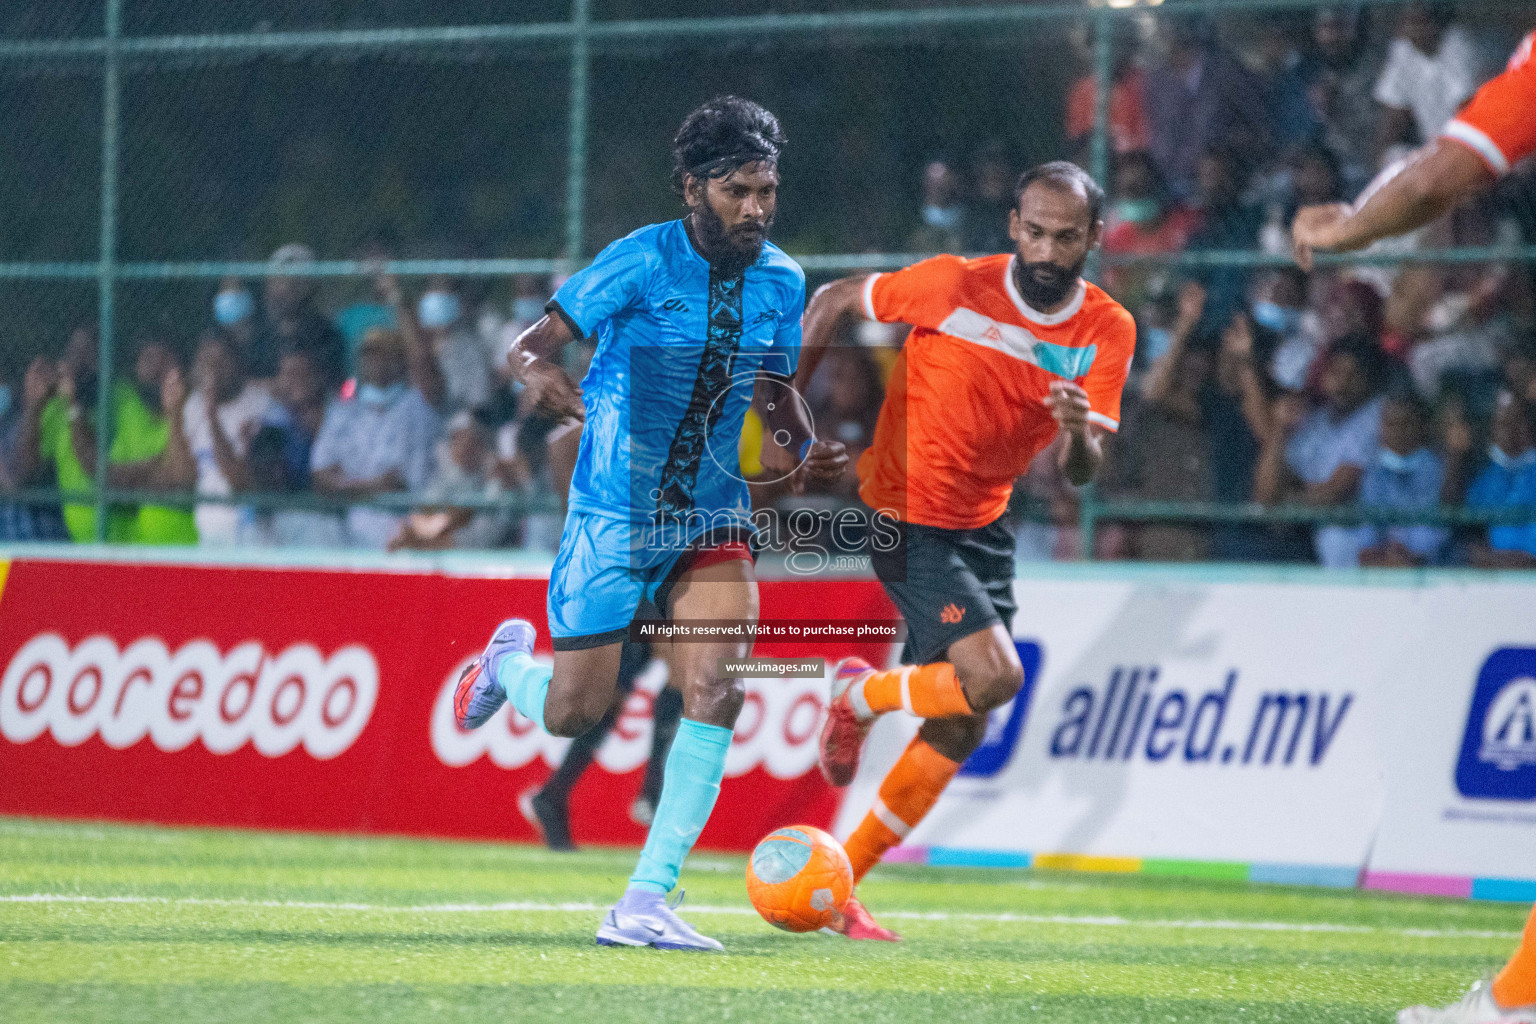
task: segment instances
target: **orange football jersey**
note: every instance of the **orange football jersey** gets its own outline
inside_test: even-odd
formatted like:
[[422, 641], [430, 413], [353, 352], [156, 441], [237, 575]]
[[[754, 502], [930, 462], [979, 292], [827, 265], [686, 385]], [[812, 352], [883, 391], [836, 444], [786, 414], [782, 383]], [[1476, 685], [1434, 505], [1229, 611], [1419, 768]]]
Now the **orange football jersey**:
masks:
[[930, 259], [893, 273], [871, 275], [864, 287], [865, 315], [881, 322], [905, 322], [913, 327], [893, 371], [872, 443], [859, 460], [860, 497], [874, 509], [888, 509], [907, 522], [952, 529], [970, 529], [991, 523], [1005, 511], [1014, 481], [1056, 436], [1058, 426], [1044, 402], [1053, 380], [1073, 380], [1085, 388], [1091, 403], [1090, 421], [1112, 432], [1119, 427], [1121, 393], [1134, 351], [1135, 327], [1132, 316], [1098, 287], [1083, 281], [1069, 304], [1052, 315], [1033, 310], [1018, 292], [1012, 274], [1014, 257], [1006, 254], [969, 260], [947, 255]]
[[1533, 58], [1534, 32], [1525, 37], [1511, 58], [1505, 71], [1482, 86], [1468, 103], [1444, 130], [1443, 135], [1472, 149], [1497, 176], [1507, 173], [1511, 165], [1536, 152], [1536, 62]]

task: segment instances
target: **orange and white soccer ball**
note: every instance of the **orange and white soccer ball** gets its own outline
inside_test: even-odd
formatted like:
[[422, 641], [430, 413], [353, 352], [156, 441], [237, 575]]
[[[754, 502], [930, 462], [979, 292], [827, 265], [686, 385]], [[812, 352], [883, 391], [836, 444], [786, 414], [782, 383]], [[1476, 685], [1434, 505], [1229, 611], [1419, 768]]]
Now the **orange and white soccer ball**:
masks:
[[848, 857], [841, 844], [828, 833], [811, 826], [797, 825], [775, 830], [762, 840], [754, 850], [747, 867], [746, 880], [749, 898], [762, 917], [772, 925], [790, 932], [810, 932], [829, 925], [842, 910], [853, 890], [853, 875]]

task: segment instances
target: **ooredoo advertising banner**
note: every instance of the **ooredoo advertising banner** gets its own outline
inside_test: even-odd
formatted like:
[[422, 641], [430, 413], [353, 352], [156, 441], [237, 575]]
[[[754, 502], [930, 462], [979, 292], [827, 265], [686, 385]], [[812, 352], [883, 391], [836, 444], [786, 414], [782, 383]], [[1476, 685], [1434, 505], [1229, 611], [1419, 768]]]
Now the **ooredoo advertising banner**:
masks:
[[[10, 564], [0, 608], [0, 812], [172, 823], [522, 839], [535, 838], [514, 805], [519, 792], [542, 781], [568, 745], [505, 710], [479, 730], [465, 733], [452, 721], [451, 690], [461, 667], [480, 650], [494, 625], [510, 615], [526, 616], [541, 629], [538, 653], [547, 654], [544, 580], [426, 573], [145, 565], [27, 560]], [[836, 810], [836, 796], [815, 768], [816, 734], [826, 695], [821, 679], [750, 679], [717, 812], [700, 840], [707, 849], [748, 849], [761, 835], [792, 820], [826, 824]], [[650, 746], [650, 704], [666, 675], [658, 663], [645, 672], [595, 765], [572, 796], [572, 830], [578, 842], [639, 843], [644, 832], [627, 818]], [[888, 621], [895, 616], [876, 583], [786, 582], [761, 586], [762, 616], [790, 620], [812, 607], [823, 617]], [[788, 657], [856, 653], [883, 661], [888, 645], [847, 641], [759, 642], [759, 655]]]

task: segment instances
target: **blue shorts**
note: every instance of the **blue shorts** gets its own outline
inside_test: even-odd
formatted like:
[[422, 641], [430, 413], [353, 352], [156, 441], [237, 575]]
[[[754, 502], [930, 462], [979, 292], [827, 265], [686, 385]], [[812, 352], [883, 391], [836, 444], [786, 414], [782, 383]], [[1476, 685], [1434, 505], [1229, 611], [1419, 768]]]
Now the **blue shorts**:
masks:
[[572, 510], [567, 517], [549, 583], [546, 611], [554, 650], [584, 649], [624, 641], [643, 600], [664, 614], [670, 588], [687, 568], [731, 558], [753, 558], [744, 529], [713, 530], [685, 544], [657, 544], [648, 542], [651, 533], [646, 525]]

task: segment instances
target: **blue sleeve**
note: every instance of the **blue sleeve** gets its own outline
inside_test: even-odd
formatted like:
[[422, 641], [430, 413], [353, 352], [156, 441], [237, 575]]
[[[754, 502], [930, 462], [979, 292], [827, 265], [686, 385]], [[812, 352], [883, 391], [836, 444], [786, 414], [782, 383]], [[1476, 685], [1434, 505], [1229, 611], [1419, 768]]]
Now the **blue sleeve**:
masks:
[[765, 371], [791, 378], [797, 370], [802, 343], [802, 330], [801, 323], [805, 302], [805, 291], [803, 274], [797, 273], [783, 313], [778, 323], [770, 353], [764, 360], [763, 367]]
[[638, 303], [648, 288], [651, 251], [635, 239], [625, 238], [608, 245], [590, 265], [570, 277], [560, 288], [551, 301], [563, 314], [569, 325], [579, 330], [582, 337], [591, 337], [601, 324]]

